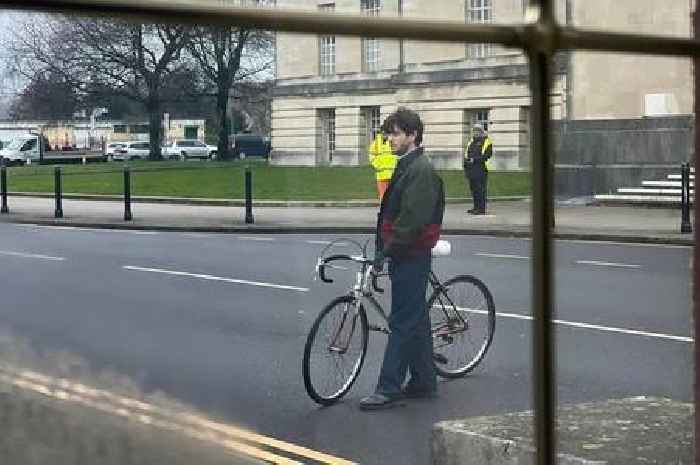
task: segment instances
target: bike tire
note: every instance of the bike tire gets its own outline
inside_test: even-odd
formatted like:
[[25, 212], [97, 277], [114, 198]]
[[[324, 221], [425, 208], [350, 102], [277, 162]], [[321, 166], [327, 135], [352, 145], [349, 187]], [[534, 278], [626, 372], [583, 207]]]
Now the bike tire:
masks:
[[[496, 312], [493, 297], [486, 285], [476, 277], [465, 275], [459, 275], [448, 280], [439, 288], [434, 291], [428, 301], [428, 307], [430, 314], [434, 356], [434, 364], [437, 374], [444, 378], [460, 378], [473, 370], [484, 358], [493, 340], [495, 329]], [[447, 346], [459, 347], [459, 342], [465, 342], [465, 338], [469, 338], [468, 344], [472, 348], [453, 349], [449, 356], [445, 355]], [[468, 291], [469, 300], [462, 300], [464, 291]], [[479, 341], [478, 346], [474, 346], [474, 336]], [[465, 357], [460, 359], [460, 351]]]
[[[336, 298], [324, 307], [317, 317], [307, 337], [303, 356], [302, 369], [305, 388], [309, 396], [316, 402], [322, 405], [331, 405], [343, 397], [350, 389], [359, 375], [366, 357], [369, 329], [365, 310], [361, 303], [357, 309], [357, 314], [348, 319], [348, 311], [352, 311], [357, 301], [353, 296], [347, 295]], [[327, 373], [322, 369], [316, 371], [314, 364], [318, 364], [314, 355], [314, 348], [318, 348], [327, 357], [336, 354], [341, 358], [345, 354], [340, 352], [339, 348], [334, 346], [343, 331], [349, 332], [348, 346], [352, 341], [352, 337], [359, 335], [359, 346], [350, 354], [357, 359], [351, 360], [352, 366], [348, 373], [338, 377], [337, 386], [328, 388], [329, 384], [322, 385], [322, 379], [325, 375], [332, 377], [333, 373]], [[340, 312], [339, 328], [331, 322], [331, 340], [321, 341], [327, 336], [320, 334], [322, 325], [338, 311]], [[339, 365], [337, 362], [331, 365], [337, 369]], [[329, 344], [324, 351], [324, 344]]]

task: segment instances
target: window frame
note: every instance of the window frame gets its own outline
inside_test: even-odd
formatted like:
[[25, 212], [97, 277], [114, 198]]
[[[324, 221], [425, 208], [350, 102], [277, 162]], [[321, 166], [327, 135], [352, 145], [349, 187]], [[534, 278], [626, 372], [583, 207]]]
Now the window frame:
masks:
[[[367, 73], [376, 72], [381, 69], [382, 59], [381, 40], [374, 37], [362, 37], [361, 41], [362, 55], [362, 72]], [[361, 13], [366, 16], [377, 17], [381, 15], [382, 6], [382, 0], [361, 0], [360, 5]]]
[[[489, 24], [493, 23], [493, 4], [494, 0], [465, 0], [465, 22], [468, 24]], [[467, 58], [474, 59], [481, 59], [489, 57], [493, 55], [493, 48], [491, 43], [473, 43], [466, 46], [466, 52]]]

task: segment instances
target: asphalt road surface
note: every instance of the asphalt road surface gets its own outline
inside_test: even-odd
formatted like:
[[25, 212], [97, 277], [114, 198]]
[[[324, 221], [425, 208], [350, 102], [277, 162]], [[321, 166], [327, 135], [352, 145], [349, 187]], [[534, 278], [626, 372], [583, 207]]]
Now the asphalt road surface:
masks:
[[[440, 383], [438, 400], [414, 401], [388, 411], [366, 413], [358, 410], [357, 401], [374, 390], [386, 337], [371, 332], [368, 357], [360, 377], [342, 403], [323, 409], [306, 397], [301, 374], [301, 358], [307, 332], [323, 304], [348, 289], [355, 277], [338, 271], [331, 286], [312, 279], [316, 255], [332, 237], [320, 235], [268, 235], [256, 236], [75, 229], [2, 224], [0, 228], [0, 326], [28, 339], [38, 349], [73, 353], [85, 358], [95, 370], [108, 369], [124, 374], [145, 391], [159, 390], [215, 417], [267, 435], [364, 464], [427, 465], [431, 427], [437, 421], [531, 409], [530, 241], [481, 237], [450, 237], [454, 253], [433, 263], [439, 277], [470, 273], [482, 278], [494, 295], [498, 315], [494, 342], [482, 365], [470, 377]], [[689, 402], [692, 396], [692, 350], [690, 304], [690, 248], [565, 241], [556, 244], [557, 314], [557, 369], [559, 402], [574, 402], [640, 395], [662, 396]]]

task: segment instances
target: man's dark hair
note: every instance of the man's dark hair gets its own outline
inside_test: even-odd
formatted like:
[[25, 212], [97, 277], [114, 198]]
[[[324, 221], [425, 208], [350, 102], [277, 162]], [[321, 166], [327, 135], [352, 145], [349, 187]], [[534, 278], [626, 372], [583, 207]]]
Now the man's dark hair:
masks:
[[382, 126], [382, 130], [387, 133], [391, 133], [395, 127], [407, 134], [411, 134], [415, 133], [415, 145], [421, 145], [423, 132], [423, 124], [419, 116], [416, 112], [404, 107], [399, 107], [396, 111], [388, 116], [385, 120]]

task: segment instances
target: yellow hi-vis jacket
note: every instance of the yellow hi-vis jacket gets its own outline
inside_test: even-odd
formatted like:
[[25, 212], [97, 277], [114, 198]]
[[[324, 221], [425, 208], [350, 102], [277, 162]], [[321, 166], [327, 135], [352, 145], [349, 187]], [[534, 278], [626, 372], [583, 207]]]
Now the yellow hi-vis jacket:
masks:
[[[486, 136], [483, 143], [481, 150], [482, 157], [484, 156], [489, 148], [493, 145], [490, 137]], [[490, 163], [492, 156], [489, 156], [484, 162], [487, 173], [490, 169]], [[474, 140], [472, 137], [467, 144], [467, 148], [464, 153], [464, 157], [467, 158], [468, 154], [468, 149]]]
[[374, 168], [376, 175], [376, 180], [381, 181], [390, 180], [396, 167], [398, 161], [398, 157], [392, 153], [391, 145], [389, 141], [384, 141], [381, 134], [377, 134], [374, 140], [370, 145], [369, 150], [369, 159], [370, 165]]

